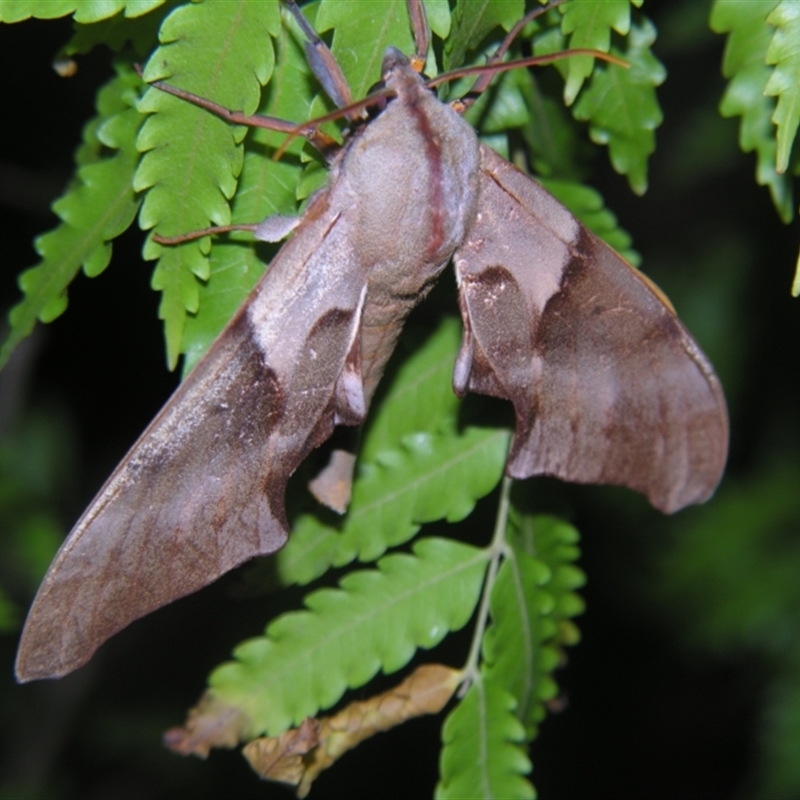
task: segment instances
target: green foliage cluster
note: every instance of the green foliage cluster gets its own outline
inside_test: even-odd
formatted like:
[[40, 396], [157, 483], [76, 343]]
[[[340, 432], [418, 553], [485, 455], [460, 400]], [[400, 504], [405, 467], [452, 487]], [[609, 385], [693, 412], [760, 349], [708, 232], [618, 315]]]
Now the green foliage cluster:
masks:
[[[305, 609], [280, 616], [209, 676], [211, 694], [226, 707], [240, 710], [249, 723], [242, 738], [277, 732], [339, 702], [345, 692], [407, 665], [413, 656], [473, 620], [476, 630], [465, 668], [465, 693], [445, 720], [438, 797], [535, 797], [526, 750], [558, 689], [553, 676], [565, 647], [580, 638], [571, 619], [582, 611], [576, 530], [560, 520], [533, 515], [507, 486], [501, 491], [495, 532], [483, 546], [455, 541], [467, 528], [453, 528], [453, 539], [427, 535], [400, 553], [428, 522], [462, 522], [499, 485], [508, 439], [507, 427], [464, 420], [448, 385], [460, 333], [453, 319], [444, 315], [399, 365], [374, 409], [364, 438], [351, 509], [342, 521], [300, 508], [289, 543], [273, 562], [281, 585], [307, 584], [357, 560], [372, 565], [347, 572], [335, 588], [316, 588], [305, 597]], [[68, 286], [81, 268], [88, 277], [100, 274], [111, 261], [112, 241], [138, 218], [141, 229], [169, 236], [214, 225], [254, 222], [274, 213], [293, 213], [326, 176], [318, 155], [297, 139], [278, 163], [270, 158], [283, 137], [261, 129], [248, 132], [145, 85], [133, 65], [146, 59], [144, 81], [162, 79], [232, 108], [301, 122], [331, 109], [306, 68], [300, 32], [276, 2], [216, 2], [0, 0], [0, 22], [74, 15], [76, 32], [61, 54], [68, 59], [103, 43], [115, 51], [115, 75], [98, 93], [96, 115], [86, 126], [72, 182], [54, 208], [62, 223], [36, 241], [41, 262], [19, 276], [23, 298], [10, 314], [10, 333], [0, 354], [3, 364], [38, 321], [50, 322], [66, 310]], [[647, 164], [662, 116], [654, 93], [666, 74], [651, 50], [656, 30], [638, 10], [642, 0], [607, 0], [595, 3], [569, 2], [528, 25], [520, 39], [540, 55], [568, 47], [590, 47], [613, 53], [631, 64], [626, 71], [581, 56], [557, 63], [568, 109], [526, 70], [508, 74], [469, 112], [474, 125], [517, 164], [527, 159], [553, 193], [591, 228], [634, 262], [638, 257], [599, 194], [582, 183], [580, 142], [572, 118], [587, 123], [591, 141], [608, 147], [610, 162], [638, 194], [647, 188]], [[769, 187], [782, 219], [793, 217], [791, 178], [798, 170], [792, 146], [798, 123], [797, 13], [794, 2], [716, 0], [710, 17], [713, 30], [728, 35], [724, 69], [729, 85], [720, 112], [741, 117], [741, 148], [756, 153], [758, 182]], [[718, 599], [698, 615], [698, 636], [718, 635], [721, 649], [745, 635], [754, 649], [771, 649], [778, 687], [767, 735], [776, 741], [775, 786], [800, 786], [785, 741], [797, 742], [798, 716], [780, 715], [781, 705], [799, 698], [792, 624], [781, 609], [758, 607], [755, 585], [744, 617], [733, 601], [748, 575], [719, 567], [712, 547], [721, 525], [743, 532], [733, 565], [752, 564], [751, 541], [731, 501], [697, 524], [691, 553], [676, 551], [674, 597], [691, 598], [693, 613], [712, 597], [692, 593], [709, 580], [719, 584]], [[160, 293], [168, 364], [190, 370], [266, 268], [270, 254], [241, 234], [167, 247], [146, 240], [144, 258], [157, 261], [151, 285]], [[356, 97], [363, 96], [376, 78], [386, 45], [413, 50], [404, 0], [365, 4], [321, 0], [304, 8], [315, 29], [326, 35]], [[526, 13], [524, 0], [497, 3], [433, 0], [427, 4], [433, 36], [429, 71], [477, 61]], [[769, 579], [791, 581], [778, 556], [767, 564]], [[13, 443], [0, 452], [2, 470], [19, 449]], [[0, 598], [0, 613], [12, 620], [14, 610]]]

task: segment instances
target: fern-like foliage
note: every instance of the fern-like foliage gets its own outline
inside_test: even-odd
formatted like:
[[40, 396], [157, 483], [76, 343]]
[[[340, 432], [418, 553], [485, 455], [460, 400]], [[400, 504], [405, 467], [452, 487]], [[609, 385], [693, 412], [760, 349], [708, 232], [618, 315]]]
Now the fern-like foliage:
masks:
[[505, 537], [506, 555], [491, 588], [490, 609], [492, 621], [483, 638], [481, 671], [462, 703], [449, 716], [443, 729], [441, 778], [436, 797], [467, 797], [480, 786], [480, 797], [535, 797], [533, 788], [524, 777], [532, 768], [520, 744], [532, 738], [545, 714], [545, 703], [557, 696], [558, 688], [551, 676], [562, 657], [561, 647], [578, 642], [577, 630], [569, 620], [584, 609], [581, 600], [572, 590], [584, 584], [584, 574], [575, 567], [577, 533], [572, 527], [551, 518], [533, 517], [512, 509]]
[[[244, 129], [231, 127], [218, 118], [155, 89], [148, 90], [140, 105], [140, 111], [150, 115], [139, 134], [138, 147], [144, 154], [133, 184], [138, 191], [147, 191], [140, 218], [141, 226], [167, 236], [231, 222], [229, 200], [234, 196], [244, 157]], [[252, 114], [258, 106], [261, 86], [270, 79], [274, 60], [271, 38], [279, 33], [280, 19], [275, 4], [265, 6], [244, 1], [234, 4], [201, 3], [181, 6], [166, 19], [159, 33], [161, 45], [151, 56], [144, 77], [149, 81], [169, 78], [187, 90]], [[181, 352], [187, 313], [196, 313], [199, 307], [199, 280], [207, 281], [211, 270], [207, 258], [208, 240], [163, 249], [151, 242], [145, 250], [145, 258], [159, 258], [152, 286], [163, 293], [159, 315], [165, 322], [169, 364], [174, 367]]]
[[[277, 2], [227, 4], [189, 3], [176, 7], [165, 19], [159, 3], [109, 3], [90, 11], [92, 4], [46, 3], [0, 1], [0, 20], [13, 21], [30, 16], [63, 16], [81, 5], [80, 25], [64, 52], [73, 56], [102, 42], [117, 50], [130, 43], [137, 54], [146, 50], [158, 22], [160, 46], [151, 53], [144, 73], [147, 80], [166, 78], [186, 89], [248, 113], [258, 108], [260, 87], [269, 84], [260, 112], [299, 121], [326, 110], [305, 65], [300, 36], [290, 19], [280, 26]], [[271, 161], [266, 150], [281, 140], [274, 134], [258, 130], [243, 143], [244, 130], [231, 127], [207, 113], [150, 88], [137, 108], [147, 117], [136, 142], [143, 154], [131, 185], [139, 197], [144, 196], [139, 225], [167, 236], [216, 224], [251, 222], [276, 212], [288, 213], [324, 179], [324, 171], [298, 142], [278, 165]], [[219, 242], [199, 241], [165, 249], [148, 240], [144, 256], [158, 259], [152, 285], [163, 294], [159, 313], [164, 322], [168, 363], [174, 367], [181, 352], [186, 355], [185, 369], [190, 369], [265, 269], [265, 262], [255, 250], [237, 245], [237, 236]], [[316, 7], [315, 23], [321, 32], [333, 29], [332, 48], [357, 98], [375, 81], [384, 48], [391, 43], [409, 51], [412, 44], [403, 0], [376, 7], [369, 4], [348, 5], [324, 0]], [[493, 30], [501, 34], [524, 14], [523, 3], [484, 4], [458, 3], [451, 16], [446, 2], [430, 3], [432, 31], [445, 38], [445, 66], [457, 64]], [[54, 269], [45, 261], [40, 274], [49, 280], [23, 281], [22, 290], [29, 295], [11, 315], [12, 333], [2, 354], [5, 359], [17, 342], [29, 333], [36, 318], [49, 322], [65, 309], [67, 287], [75, 270], [61, 269], [57, 279], [50, 279]], [[608, 25], [624, 31], [620, 8], [610, 18], [584, 19], [580, 11], [570, 10], [570, 34], [601, 44], [608, 40]], [[606, 138], [614, 152], [628, 153], [627, 160], [614, 156], [616, 167], [641, 177], [646, 147], [626, 144], [614, 131], [596, 134], [595, 139]], [[552, 12], [547, 22], [540, 23], [537, 41], [565, 43], [558, 12]], [[497, 96], [492, 109], [503, 108], [514, 94], [512, 89]], [[84, 256], [72, 246], [60, 249], [73, 263]], [[651, 103], [638, 103], [637, 108], [651, 108], [645, 128], [657, 124]], [[657, 64], [644, 79], [655, 86], [660, 80]], [[598, 132], [605, 123], [586, 111]], [[548, 161], [535, 152], [533, 158], [541, 168]], [[496, 120], [507, 131], [509, 119]], [[84, 229], [90, 226], [87, 215], [81, 221]], [[120, 224], [109, 236], [118, 235], [123, 228]], [[601, 79], [598, 72], [588, 89]], [[549, 49], [536, 43], [537, 52]]]
[[792, 187], [790, 177], [780, 172], [777, 166], [777, 143], [772, 118], [775, 111], [775, 100], [765, 93], [772, 71], [767, 62], [767, 54], [775, 31], [767, 22], [768, 16], [777, 4], [771, 0], [760, 0], [750, 3], [740, 3], [733, 0], [717, 0], [712, 9], [710, 24], [715, 32], [728, 34], [723, 64], [723, 72], [729, 83], [720, 106], [720, 112], [725, 116], [741, 116], [740, 145], [744, 152], [756, 152], [757, 161], [756, 172], [757, 183], [768, 187], [777, 210], [783, 220], [787, 222], [793, 217]]

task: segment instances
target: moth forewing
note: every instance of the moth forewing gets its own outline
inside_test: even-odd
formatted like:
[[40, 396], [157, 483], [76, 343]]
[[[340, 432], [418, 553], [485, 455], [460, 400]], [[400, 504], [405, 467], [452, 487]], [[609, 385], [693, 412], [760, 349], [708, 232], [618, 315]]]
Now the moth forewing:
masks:
[[475, 212], [479, 146], [473, 131], [456, 113], [436, 100], [399, 51], [390, 50], [384, 62], [384, 78], [398, 96], [378, 118], [352, 139], [333, 164], [329, 186], [314, 197], [293, 235], [239, 311], [112, 476], [57, 555], [33, 604], [20, 645], [16, 671], [20, 680], [61, 676], [85, 663], [103, 641], [135, 619], [210, 582], [243, 561], [276, 550], [288, 536], [284, 507], [285, 482], [308, 452], [330, 436], [337, 421], [360, 423], [408, 312], [424, 295], [462, 240]]

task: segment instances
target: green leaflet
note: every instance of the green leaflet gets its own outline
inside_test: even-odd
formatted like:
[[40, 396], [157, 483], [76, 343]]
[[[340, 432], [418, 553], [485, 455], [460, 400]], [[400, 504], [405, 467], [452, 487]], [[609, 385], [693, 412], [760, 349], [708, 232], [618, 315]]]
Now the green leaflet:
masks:
[[543, 674], [551, 671], [558, 661], [551, 658], [552, 650], [541, 650], [547, 628], [542, 632], [542, 622], [555, 608], [555, 599], [545, 588], [552, 576], [551, 570], [543, 563], [524, 553], [512, 551], [499, 570], [492, 592], [490, 610], [494, 624], [487, 630], [483, 643], [483, 655], [487, 674], [492, 676], [511, 693], [515, 699], [520, 718], [527, 719]]
[[[574, 119], [590, 122], [590, 138], [597, 144], [608, 145], [611, 164], [618, 173], [627, 175], [631, 188], [638, 194], [643, 194], [647, 186], [646, 168], [648, 156], [655, 150], [654, 130], [663, 120], [654, 89], [665, 80], [665, 69], [649, 49], [656, 36], [655, 28], [647, 19], [640, 16], [632, 25], [629, 21], [630, 8], [627, 0], [611, 0], [611, 2], [583, 3], [568, 3], [564, 7], [568, 22], [567, 30], [550, 29], [537, 38], [534, 49], [537, 56], [565, 50], [565, 33], [570, 32], [570, 47], [576, 46], [576, 42], [593, 42], [596, 47], [623, 59], [631, 67], [627, 69], [599, 62], [590, 83], [581, 93], [573, 110]], [[565, 102], [570, 103], [582, 85], [585, 73], [593, 59], [588, 57], [572, 57], [558, 61], [554, 64], [567, 80], [564, 95]], [[625, 50], [607, 44], [611, 28], [623, 31], [628, 27]]]
[[583, 600], [573, 591], [585, 584], [585, 574], [574, 565], [580, 556], [578, 531], [567, 523], [553, 517], [524, 514], [513, 509], [508, 536], [511, 552], [501, 568], [492, 595], [492, 623], [484, 639], [485, 670], [509, 690], [518, 702], [518, 715], [532, 739], [536, 736], [538, 723], [545, 717], [544, 703], [557, 696], [558, 688], [552, 674], [561, 662], [560, 650], [563, 646], [576, 644], [579, 638], [578, 630], [570, 620], [584, 611]]
[[450, 631], [459, 629], [470, 619], [479, 594], [488, 557], [487, 552], [443, 538], [417, 541], [412, 555], [394, 554], [381, 559], [377, 569], [352, 572], [341, 581], [339, 589], [322, 589], [306, 597], [307, 610], [283, 615], [269, 625], [266, 636], [250, 640], [235, 650], [235, 662], [222, 665], [210, 675], [211, 694], [228, 707], [239, 707], [249, 718], [252, 735], [266, 730], [273, 735], [337, 702], [345, 690], [366, 684], [380, 669], [388, 673], [398, 670], [410, 660], [417, 648], [432, 648]]
[[123, 10], [125, 17], [132, 18], [143, 15], [163, 4], [166, 0], [101, 0], [88, 1], [84, 0], [0, 0], [0, 22], [11, 23], [22, 21], [29, 18], [52, 19], [74, 14], [75, 21], [81, 23], [93, 23], [111, 17]]
[[525, 9], [523, 0], [510, 0], [506, 2], [498, 3], [491, 0], [460, 0], [456, 5], [452, 15], [452, 25], [449, 37], [445, 45], [444, 67], [447, 71], [464, 64], [466, 54], [481, 45], [486, 35], [498, 27], [508, 30], [524, 16]]
[[764, 91], [766, 95], [776, 96], [778, 100], [772, 120], [777, 125], [777, 155], [776, 172], [783, 173], [787, 170], [800, 116], [800, 55], [797, 48], [797, 43], [800, 38], [800, 5], [782, 0], [767, 18], [766, 22], [776, 28], [766, 55], [766, 63], [776, 65]]
[[754, 0], [745, 4], [732, 0], [717, 0], [712, 9], [710, 26], [716, 33], [728, 33], [723, 64], [723, 73], [729, 82], [720, 105], [720, 113], [726, 117], [741, 116], [739, 141], [743, 153], [756, 151], [756, 181], [769, 188], [774, 204], [782, 220], [787, 223], [793, 218], [793, 206], [791, 176], [777, 173], [776, 162], [777, 147], [772, 119], [776, 101], [764, 93], [772, 72], [765, 62], [774, 31], [766, 22], [767, 15], [776, 7], [775, 0]]
[[[610, 51], [612, 29], [623, 36], [627, 36], [630, 30], [630, 5], [641, 7], [643, 0], [606, 0], [598, 3], [567, 3], [563, 9], [562, 33], [569, 38], [569, 49], [588, 48], [607, 53]], [[594, 65], [594, 58], [587, 56], [577, 56], [566, 60], [567, 79], [564, 91], [565, 104], [569, 105], [573, 103], [585, 79], [591, 75]]]
[[[143, 155], [133, 184], [137, 192], [149, 188], [139, 217], [143, 229], [156, 228], [161, 235], [174, 235], [230, 222], [229, 200], [235, 193], [243, 159], [242, 140], [245, 132], [190, 104], [151, 88], [140, 102], [139, 111], [150, 115], [142, 127], [137, 144]], [[279, 33], [280, 17], [276, 2], [250, 3], [242, 0], [236, 3], [204, 3], [181, 6], [168, 17], [160, 30], [161, 47], [152, 55], [145, 70], [146, 81], [169, 78], [177, 86], [230, 107], [253, 113], [259, 103], [260, 89], [271, 77], [274, 60], [271, 38]], [[165, 322], [169, 365], [174, 366], [183, 347], [183, 334], [187, 312], [196, 312], [199, 305], [199, 289], [196, 279], [207, 280], [210, 270], [206, 257], [209, 245], [206, 239], [166, 248], [149, 241], [145, 248], [145, 258], [160, 258], [153, 277], [153, 287], [163, 292], [159, 315]]]
[[516, 702], [509, 693], [490, 678], [481, 678], [471, 686], [465, 697], [448, 717], [442, 731], [443, 747], [440, 762], [440, 780], [435, 793], [436, 800], [454, 800], [462, 798], [516, 798], [523, 800], [536, 797], [533, 787], [523, 776], [531, 772], [531, 764], [525, 752], [525, 731], [514, 713]]
[[654, 130], [663, 120], [654, 89], [667, 77], [664, 68], [652, 53], [649, 46], [655, 41], [656, 32], [654, 26], [647, 19], [632, 25], [625, 52], [614, 52], [631, 64], [629, 69], [613, 68], [609, 65], [598, 67], [589, 87], [580, 96], [574, 110], [575, 119], [590, 122], [590, 135], [595, 144], [608, 144], [611, 164], [618, 173], [627, 175], [631, 188], [638, 194], [643, 194], [647, 186], [647, 159], [655, 148]]
[[[577, 129], [569, 111], [565, 108], [561, 99], [549, 96], [543, 91], [535, 73], [527, 70], [516, 70], [505, 75], [502, 86], [505, 91], [505, 106], [519, 106], [520, 121], [508, 123], [520, 128], [528, 151], [526, 155], [534, 175], [546, 178], [558, 178], [564, 180], [579, 180], [581, 176], [581, 163], [591, 148]], [[518, 98], [512, 99], [508, 84], [513, 84], [517, 90]], [[493, 121], [490, 116], [486, 122], [487, 126]]]
[[[57, 318], [67, 307], [67, 288], [81, 267], [89, 277], [97, 276], [108, 265], [111, 255], [111, 240], [129, 227], [139, 206], [131, 185], [136, 159], [135, 138], [140, 119], [133, 106], [138, 79], [128, 65], [121, 62], [116, 66], [117, 74], [98, 94], [97, 117], [88, 124], [84, 132], [84, 141], [75, 156], [79, 166], [76, 178], [63, 196], [53, 204], [53, 209], [62, 221], [60, 226], [36, 239], [35, 246], [42, 259], [40, 263], [20, 274], [18, 281], [25, 298], [11, 310], [9, 317], [11, 331], [0, 352], [0, 366], [5, 364], [17, 344], [31, 333], [37, 320], [49, 322]], [[101, 144], [116, 151], [112, 156], [101, 156]]]

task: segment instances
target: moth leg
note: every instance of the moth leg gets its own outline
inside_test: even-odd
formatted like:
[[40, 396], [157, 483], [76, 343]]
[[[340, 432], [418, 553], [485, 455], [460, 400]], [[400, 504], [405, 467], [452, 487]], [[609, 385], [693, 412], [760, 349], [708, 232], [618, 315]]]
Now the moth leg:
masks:
[[158, 234], [152, 234], [153, 241], [163, 245], [177, 245], [200, 238], [207, 235], [214, 235], [239, 231], [251, 232], [256, 239], [272, 243], [281, 241], [289, 235], [300, 223], [301, 217], [275, 214], [268, 217], [260, 223], [248, 223], [219, 226], [212, 226], [172, 237], [165, 237]]

